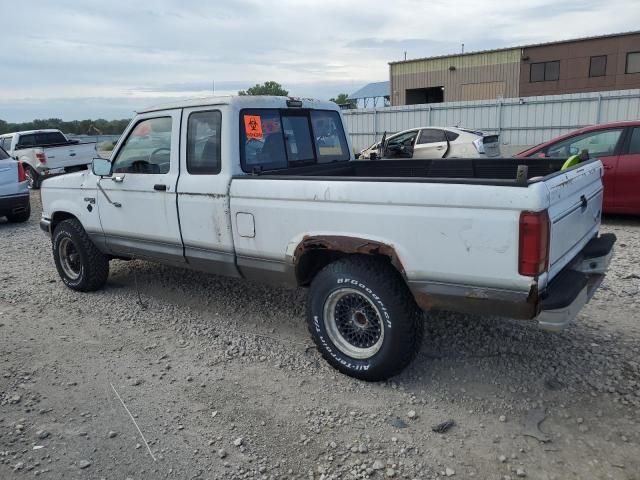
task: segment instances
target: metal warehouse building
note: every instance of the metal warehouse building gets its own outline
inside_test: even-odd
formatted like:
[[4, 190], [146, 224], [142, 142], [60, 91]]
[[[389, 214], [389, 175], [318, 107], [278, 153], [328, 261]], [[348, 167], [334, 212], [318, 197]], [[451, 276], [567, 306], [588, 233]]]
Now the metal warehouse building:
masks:
[[408, 60], [390, 63], [391, 105], [405, 105], [547, 95], [640, 88], [640, 31], [632, 32], [469, 53]]

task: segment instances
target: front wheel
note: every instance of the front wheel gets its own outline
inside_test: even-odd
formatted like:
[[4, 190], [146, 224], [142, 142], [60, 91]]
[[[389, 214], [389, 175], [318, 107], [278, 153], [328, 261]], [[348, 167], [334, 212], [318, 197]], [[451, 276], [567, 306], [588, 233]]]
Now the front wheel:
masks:
[[52, 240], [53, 254], [56, 267], [59, 274], [65, 285], [72, 289], [85, 292], [98, 290], [106, 283], [109, 271], [109, 259], [97, 249], [78, 220], [74, 219], [67, 219], [59, 223], [55, 228]]
[[309, 330], [322, 356], [336, 369], [347, 375], [367, 381], [377, 381], [386, 379], [399, 373], [412, 361], [421, 346], [424, 330], [423, 319], [400, 274], [385, 260], [357, 256], [339, 260], [325, 267], [314, 279], [311, 285], [307, 319]]

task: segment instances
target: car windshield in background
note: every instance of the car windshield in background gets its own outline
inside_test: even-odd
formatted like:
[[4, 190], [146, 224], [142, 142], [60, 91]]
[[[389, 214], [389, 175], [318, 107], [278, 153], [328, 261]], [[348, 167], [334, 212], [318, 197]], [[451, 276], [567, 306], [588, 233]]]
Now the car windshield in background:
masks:
[[10, 157], [3, 148], [0, 147], [0, 160], [4, 160], [5, 159], [10, 158]]
[[242, 110], [241, 115], [241, 148], [242, 166], [244, 171], [284, 169], [293, 166], [349, 160], [350, 156], [347, 143], [339, 113], [334, 111], [258, 109], [260, 110]]

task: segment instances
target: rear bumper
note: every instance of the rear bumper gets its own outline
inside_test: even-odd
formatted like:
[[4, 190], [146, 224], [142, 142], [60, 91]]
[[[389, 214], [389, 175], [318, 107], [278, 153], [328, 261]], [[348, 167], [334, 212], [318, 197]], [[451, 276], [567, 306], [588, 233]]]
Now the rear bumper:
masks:
[[25, 194], [20, 194], [4, 196], [0, 196], [0, 215], [13, 214], [21, 213], [27, 209], [29, 205], [29, 194], [28, 192]]
[[613, 249], [616, 239], [615, 234], [605, 234], [591, 240], [569, 266], [566, 268], [551, 281], [548, 287], [540, 296], [540, 312], [536, 319], [541, 328], [552, 331], [559, 331], [567, 327], [591, 298], [604, 279], [605, 274], [613, 256]]
[[445, 310], [471, 314], [496, 315], [519, 319], [535, 319], [541, 328], [554, 331], [562, 330], [572, 321], [593, 295], [603, 280], [613, 254], [613, 248], [616, 238], [614, 234], [605, 234], [590, 241], [566, 268], [552, 280], [544, 291], [539, 292], [534, 282], [528, 292], [449, 284], [433, 282], [411, 281], [408, 284], [418, 306], [424, 310]]

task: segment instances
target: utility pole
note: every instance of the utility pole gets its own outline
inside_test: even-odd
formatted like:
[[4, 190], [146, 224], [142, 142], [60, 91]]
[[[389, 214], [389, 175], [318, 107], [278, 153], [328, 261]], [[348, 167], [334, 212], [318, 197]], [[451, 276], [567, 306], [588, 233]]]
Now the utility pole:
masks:
[[404, 51], [404, 59], [406, 62], [407, 58], [407, 53], [408, 52]]
[[464, 43], [462, 43], [461, 46], [461, 54], [464, 54]]
[[215, 96], [215, 80], [212, 80], [212, 96]]

